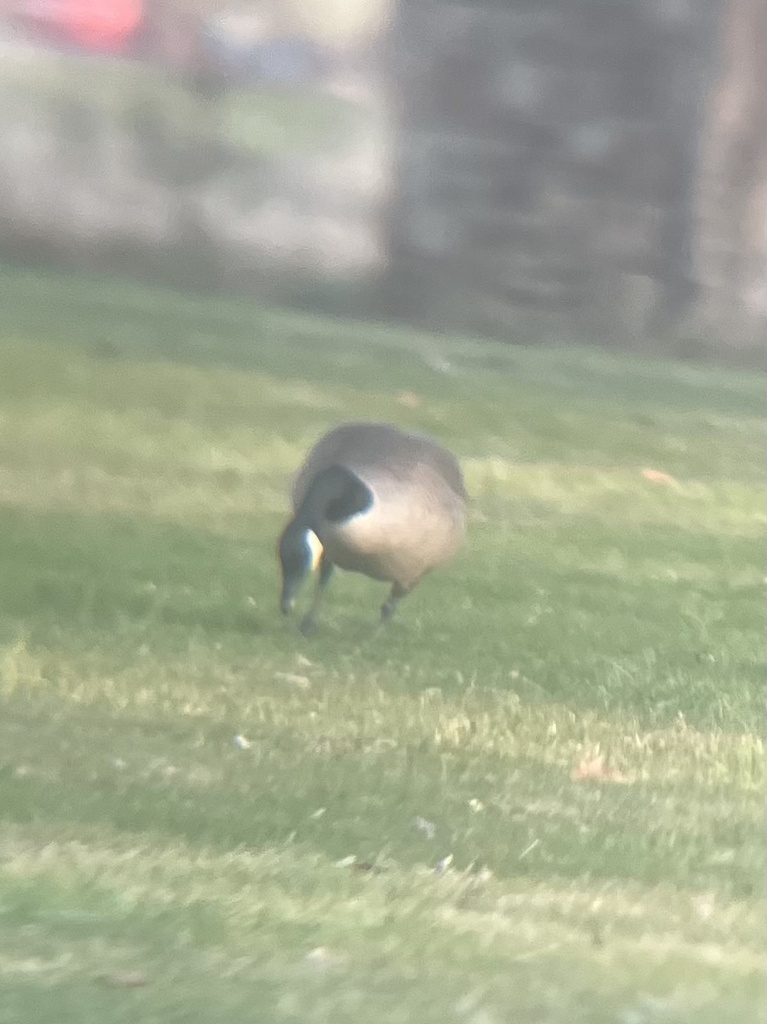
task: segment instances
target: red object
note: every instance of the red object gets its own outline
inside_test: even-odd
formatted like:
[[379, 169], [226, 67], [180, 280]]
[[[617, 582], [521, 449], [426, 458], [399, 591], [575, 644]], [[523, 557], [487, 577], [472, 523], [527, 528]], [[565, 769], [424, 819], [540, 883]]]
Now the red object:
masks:
[[19, 5], [18, 15], [24, 24], [53, 41], [78, 46], [90, 51], [114, 53], [121, 53], [129, 49], [142, 23], [144, 12], [144, 0], [26, 0]]

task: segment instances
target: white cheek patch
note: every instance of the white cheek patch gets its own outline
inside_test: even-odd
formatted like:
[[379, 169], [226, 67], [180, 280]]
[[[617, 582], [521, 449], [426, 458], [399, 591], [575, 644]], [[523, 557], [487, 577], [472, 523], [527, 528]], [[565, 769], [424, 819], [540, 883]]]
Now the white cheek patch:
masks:
[[308, 530], [305, 536], [306, 542], [311, 553], [311, 570], [313, 571], [318, 568], [323, 552], [323, 545], [314, 531]]

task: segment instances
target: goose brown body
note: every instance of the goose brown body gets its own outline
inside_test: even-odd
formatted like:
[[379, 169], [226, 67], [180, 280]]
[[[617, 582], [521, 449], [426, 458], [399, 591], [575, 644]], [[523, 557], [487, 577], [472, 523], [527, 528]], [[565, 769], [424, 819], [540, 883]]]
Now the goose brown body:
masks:
[[[398, 601], [427, 574], [453, 557], [464, 541], [467, 516], [467, 497], [459, 464], [451, 453], [431, 438], [405, 432], [388, 424], [360, 422], [343, 424], [327, 433], [311, 448], [293, 483], [292, 498], [295, 522], [301, 519], [321, 542], [323, 563], [392, 583], [392, 592], [382, 611], [387, 619]], [[329, 484], [322, 499], [317, 501], [318, 481], [338, 473], [338, 484]], [[358, 489], [360, 501], [344, 510], [344, 489]]]

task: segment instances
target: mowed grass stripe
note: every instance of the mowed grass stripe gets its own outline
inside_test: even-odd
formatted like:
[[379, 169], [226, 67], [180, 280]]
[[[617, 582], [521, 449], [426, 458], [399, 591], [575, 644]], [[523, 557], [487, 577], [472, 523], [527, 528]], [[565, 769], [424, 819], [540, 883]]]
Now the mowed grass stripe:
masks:
[[[763, 1015], [764, 639], [764, 383], [754, 376], [570, 350], [536, 350], [431, 336], [122, 286], [6, 272], [0, 282], [0, 563], [0, 1021], [262, 1020], [470, 1022], [474, 1024], [749, 1024]], [[306, 642], [277, 614], [275, 541], [287, 510], [287, 486], [306, 446], [333, 422], [373, 416], [437, 434], [462, 457], [473, 506], [468, 549], [405, 602], [388, 632], [371, 635], [382, 589], [360, 577], [334, 581], [321, 634]]]

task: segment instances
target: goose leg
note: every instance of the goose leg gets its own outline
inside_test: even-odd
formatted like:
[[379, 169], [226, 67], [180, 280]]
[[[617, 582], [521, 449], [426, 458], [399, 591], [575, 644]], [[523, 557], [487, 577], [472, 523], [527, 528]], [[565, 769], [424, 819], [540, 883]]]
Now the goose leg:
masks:
[[381, 608], [380, 623], [382, 625], [388, 622], [391, 618], [400, 602], [407, 594], [409, 590], [400, 584], [395, 582], [387, 599], [383, 604]]
[[318, 579], [311, 607], [299, 624], [299, 630], [303, 635], [308, 636], [316, 629], [320, 607], [327, 587], [332, 576], [334, 567], [333, 563], [323, 558], [320, 565]]

